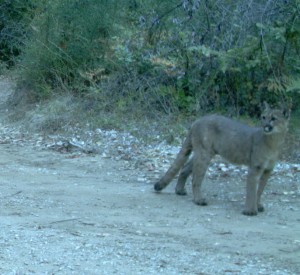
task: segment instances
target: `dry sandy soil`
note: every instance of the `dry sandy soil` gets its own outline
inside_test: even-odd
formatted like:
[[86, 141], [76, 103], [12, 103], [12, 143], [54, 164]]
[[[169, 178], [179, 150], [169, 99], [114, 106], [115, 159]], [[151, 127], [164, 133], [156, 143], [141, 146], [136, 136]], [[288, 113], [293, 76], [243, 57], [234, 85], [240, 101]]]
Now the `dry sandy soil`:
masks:
[[[192, 204], [191, 189], [186, 197], [175, 196], [174, 183], [160, 194], [154, 193], [152, 182], [162, 172], [151, 169], [133, 168], [122, 160], [117, 161], [102, 154], [62, 153], [29, 142], [20, 134], [11, 139], [5, 138], [11, 127], [3, 122], [0, 126], [0, 201], [1, 205], [0, 250], [0, 274], [281, 274], [300, 274], [300, 201], [299, 164], [281, 163], [267, 186], [264, 198], [266, 211], [254, 217], [243, 216], [241, 212], [244, 202], [245, 170], [226, 168], [227, 166], [212, 166], [204, 187], [210, 205], [203, 207]], [[2, 91], [7, 86], [2, 79]], [[2, 111], [6, 107], [2, 101]]]

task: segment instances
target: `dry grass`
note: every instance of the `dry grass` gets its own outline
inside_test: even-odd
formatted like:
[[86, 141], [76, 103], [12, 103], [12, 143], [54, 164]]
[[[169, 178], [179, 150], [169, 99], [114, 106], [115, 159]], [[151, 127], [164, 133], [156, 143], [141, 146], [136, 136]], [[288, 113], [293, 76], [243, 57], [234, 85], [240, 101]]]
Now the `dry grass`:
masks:
[[[129, 95], [129, 99], [123, 98], [123, 101], [118, 105], [116, 99], [107, 100], [101, 97], [83, 98], [74, 97], [70, 94], [58, 96], [38, 104], [32, 104], [26, 97], [26, 92], [20, 91], [11, 96], [9, 103], [11, 108], [8, 116], [11, 121], [17, 122], [22, 125], [28, 130], [37, 131], [46, 133], [61, 132], [73, 127], [93, 130], [97, 128], [106, 129], [115, 129], [121, 131], [126, 131], [138, 137], [143, 139], [146, 143], [167, 141], [169, 143], [177, 142], [185, 136], [187, 130], [196, 117], [191, 115], [184, 115], [177, 112], [167, 114], [156, 110], [151, 111], [151, 108], [147, 108], [143, 105], [137, 104]], [[300, 112], [294, 112], [291, 117], [290, 129], [285, 141], [282, 155], [282, 159], [294, 162], [299, 162], [300, 154]], [[239, 119], [248, 124], [257, 125], [257, 121], [252, 120], [248, 117], [242, 117]], [[105, 97], [109, 96], [106, 93]]]

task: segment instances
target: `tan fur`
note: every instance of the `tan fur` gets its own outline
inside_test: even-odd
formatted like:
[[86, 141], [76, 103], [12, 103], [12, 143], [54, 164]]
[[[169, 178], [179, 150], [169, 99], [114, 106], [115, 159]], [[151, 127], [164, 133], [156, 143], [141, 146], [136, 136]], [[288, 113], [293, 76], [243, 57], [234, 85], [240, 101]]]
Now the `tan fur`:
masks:
[[[248, 172], [246, 190], [246, 199], [245, 208], [242, 214], [249, 215], [257, 215], [257, 211], [262, 212], [264, 208], [260, 201], [263, 190], [278, 158], [280, 148], [281, 148], [288, 127], [289, 113], [288, 109], [271, 109], [265, 102], [265, 109], [261, 117], [261, 127], [251, 127], [223, 116], [215, 115], [211, 115], [203, 117], [195, 122], [192, 126], [176, 159], [173, 164], [166, 173], [154, 186], [155, 191], [159, 191], [166, 187], [181, 169], [176, 188], [177, 195], [186, 195], [185, 184], [189, 175], [193, 172], [192, 186], [194, 202], [199, 205], [205, 205], [207, 204], [201, 193], [201, 185], [208, 166], [213, 156], [217, 154], [231, 162], [237, 164], [243, 164], [248, 166]], [[193, 155], [191, 159], [188, 158], [193, 150]]]

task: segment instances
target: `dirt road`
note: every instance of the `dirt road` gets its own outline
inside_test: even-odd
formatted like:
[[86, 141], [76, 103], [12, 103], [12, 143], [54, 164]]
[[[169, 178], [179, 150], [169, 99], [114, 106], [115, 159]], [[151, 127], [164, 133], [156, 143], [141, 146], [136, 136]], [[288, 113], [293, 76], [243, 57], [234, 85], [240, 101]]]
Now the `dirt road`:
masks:
[[[182, 197], [174, 195], [174, 184], [159, 194], [154, 193], [152, 184], [138, 180], [141, 171], [137, 169], [126, 169], [122, 160], [117, 161], [98, 155], [60, 153], [28, 144], [16, 144], [4, 141], [0, 146], [0, 202], [1, 206], [0, 219], [0, 274], [281, 274], [300, 274], [300, 208], [299, 169], [291, 164], [287, 170], [276, 172], [270, 181], [264, 197], [266, 211], [255, 217], [246, 217], [241, 214], [244, 199], [245, 177], [244, 173], [219, 171], [221, 176], [213, 175], [207, 177], [204, 189], [207, 194], [209, 205], [203, 208], [192, 204], [191, 189], [188, 196]], [[142, 177], [152, 177], [151, 170]]]

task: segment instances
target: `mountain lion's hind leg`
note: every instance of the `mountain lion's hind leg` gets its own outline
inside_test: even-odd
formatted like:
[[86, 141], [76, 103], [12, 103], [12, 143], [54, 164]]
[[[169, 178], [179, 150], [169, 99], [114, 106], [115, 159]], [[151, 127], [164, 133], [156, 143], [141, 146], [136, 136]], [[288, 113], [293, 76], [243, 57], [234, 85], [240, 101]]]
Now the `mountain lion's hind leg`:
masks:
[[192, 172], [193, 161], [191, 158], [185, 165], [182, 169], [179, 175], [177, 183], [175, 190], [176, 194], [179, 195], [185, 195], [187, 194], [185, 186], [187, 178], [189, 177]]
[[207, 152], [207, 151], [201, 148], [198, 148], [194, 150], [193, 162], [192, 171], [193, 178], [192, 181], [192, 185], [194, 201], [195, 204], [205, 206], [203, 205], [208, 205], [207, 204], [206, 200], [202, 197], [201, 190], [202, 181], [203, 181], [206, 171], [211, 159], [211, 157]]

